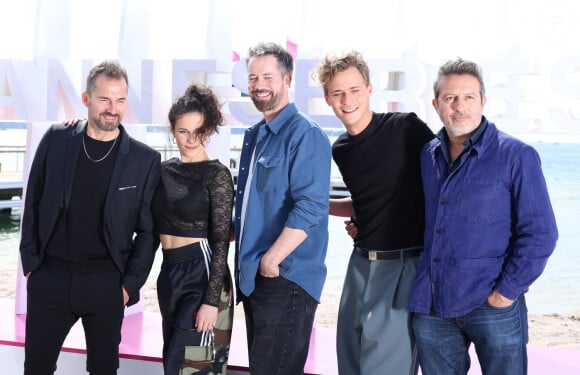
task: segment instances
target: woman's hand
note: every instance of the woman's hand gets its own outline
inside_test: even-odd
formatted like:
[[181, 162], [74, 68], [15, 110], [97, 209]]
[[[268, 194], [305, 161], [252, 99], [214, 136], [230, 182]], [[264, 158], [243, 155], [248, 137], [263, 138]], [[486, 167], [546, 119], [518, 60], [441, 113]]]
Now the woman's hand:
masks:
[[210, 331], [214, 328], [217, 320], [218, 308], [210, 305], [202, 304], [199, 310], [196, 315], [196, 323], [195, 327], [198, 332]]

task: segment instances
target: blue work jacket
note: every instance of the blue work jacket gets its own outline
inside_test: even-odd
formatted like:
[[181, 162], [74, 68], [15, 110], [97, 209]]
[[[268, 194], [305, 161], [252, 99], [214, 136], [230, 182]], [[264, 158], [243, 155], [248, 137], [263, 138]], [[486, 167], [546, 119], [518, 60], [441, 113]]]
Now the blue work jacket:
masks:
[[538, 153], [530, 146], [498, 130], [495, 125], [484, 118], [480, 127], [484, 127], [477, 137], [466, 142], [466, 149], [454, 163], [449, 163], [444, 130], [422, 149], [421, 165], [426, 211], [425, 247], [420, 259], [416, 278], [412, 286], [409, 304], [409, 311], [449, 318], [465, 315], [485, 302], [494, 288], [507, 298], [514, 300], [528, 289], [544, 270], [548, 258], [554, 250], [558, 233]]

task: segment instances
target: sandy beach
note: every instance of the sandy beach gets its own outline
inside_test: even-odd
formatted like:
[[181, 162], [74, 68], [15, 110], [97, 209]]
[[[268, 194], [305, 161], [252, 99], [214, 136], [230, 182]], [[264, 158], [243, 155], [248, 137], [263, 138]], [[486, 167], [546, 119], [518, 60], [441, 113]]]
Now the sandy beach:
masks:
[[[556, 314], [541, 315], [533, 314], [529, 314], [529, 332], [530, 338], [529, 345], [547, 347], [552, 347], [574, 349], [580, 349], [580, 317], [572, 316], [563, 316]], [[332, 328], [336, 326], [339, 298], [334, 296], [323, 295], [316, 314], [316, 326], [321, 327]], [[144, 310], [149, 311], [158, 311], [158, 307], [156, 293], [156, 288], [154, 283], [147, 283], [143, 289], [143, 294]], [[244, 319], [242, 305], [236, 305], [235, 312], [235, 319]]]
[[[530, 340], [529, 345], [536, 346], [557, 348], [580, 349], [580, 316], [562, 316], [558, 314], [549, 314], [543, 315], [529, 314], [529, 328]], [[339, 299], [333, 296], [323, 295], [316, 316], [316, 325], [319, 327], [326, 327], [331, 328], [336, 326], [336, 321]], [[15, 298], [16, 278], [16, 270], [0, 270], [0, 298]], [[144, 311], [159, 311], [157, 302], [155, 282], [148, 282], [144, 287], [142, 291], [143, 305]], [[235, 319], [243, 319], [243, 311], [241, 305], [237, 305], [235, 311]]]

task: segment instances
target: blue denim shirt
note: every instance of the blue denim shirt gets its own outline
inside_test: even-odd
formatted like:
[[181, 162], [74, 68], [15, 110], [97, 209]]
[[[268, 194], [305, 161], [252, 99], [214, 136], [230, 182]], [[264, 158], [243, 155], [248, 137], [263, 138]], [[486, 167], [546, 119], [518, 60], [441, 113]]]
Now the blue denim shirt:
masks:
[[[240, 160], [236, 197], [235, 221], [236, 237], [236, 280], [238, 289], [246, 296], [250, 296], [255, 286], [255, 281], [261, 257], [277, 239], [284, 227], [304, 230], [308, 236], [279, 266], [281, 276], [296, 283], [319, 302], [326, 275], [325, 260], [328, 242], [328, 225], [331, 148], [328, 138], [316, 123], [297, 110], [295, 104], [291, 103], [286, 107], [269, 123], [262, 121], [246, 130]], [[245, 189], [249, 189], [242, 239], [240, 244], [242, 205]], [[255, 146], [253, 174], [250, 186], [246, 186], [250, 163]]]
[[548, 258], [554, 250], [558, 235], [556, 224], [538, 154], [532, 147], [498, 130], [495, 125], [484, 118], [480, 130], [466, 144], [466, 149], [454, 163], [449, 163], [446, 147], [447, 138], [444, 130], [422, 149], [421, 164], [426, 210], [425, 248], [420, 258], [416, 277], [411, 289], [409, 311], [427, 314], [432, 313], [445, 318], [462, 316], [483, 304], [494, 288], [509, 299], [515, 299], [527, 290], [543, 271]]

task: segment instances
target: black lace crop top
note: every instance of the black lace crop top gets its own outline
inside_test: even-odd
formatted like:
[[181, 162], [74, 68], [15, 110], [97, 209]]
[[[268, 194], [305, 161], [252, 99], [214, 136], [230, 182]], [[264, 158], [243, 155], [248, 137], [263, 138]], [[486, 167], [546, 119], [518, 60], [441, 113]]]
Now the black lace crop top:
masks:
[[230, 230], [234, 191], [231, 174], [228, 168], [216, 160], [189, 163], [185, 163], [175, 157], [161, 163], [161, 181], [157, 189], [153, 204], [157, 230], [161, 234], [165, 234], [184, 237], [207, 238], [212, 252], [209, 283], [203, 303], [213, 306], [218, 306], [221, 291], [227, 275], [227, 259], [229, 246]]

